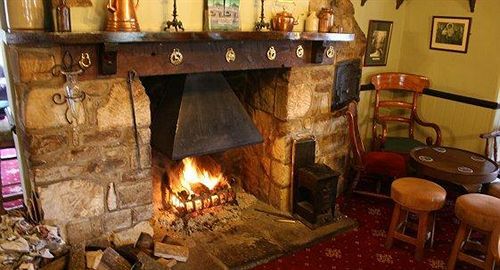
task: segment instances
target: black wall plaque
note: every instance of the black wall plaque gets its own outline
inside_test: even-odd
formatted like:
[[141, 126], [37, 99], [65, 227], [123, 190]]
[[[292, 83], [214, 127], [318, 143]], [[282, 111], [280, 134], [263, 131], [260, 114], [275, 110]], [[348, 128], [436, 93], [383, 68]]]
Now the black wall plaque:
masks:
[[353, 60], [348, 60], [340, 62], [336, 65], [335, 84], [334, 82], [333, 97], [332, 110], [336, 110], [342, 108], [350, 102], [354, 100], [359, 101], [359, 90], [361, 75], [361, 63], [359, 59], [355, 59]]

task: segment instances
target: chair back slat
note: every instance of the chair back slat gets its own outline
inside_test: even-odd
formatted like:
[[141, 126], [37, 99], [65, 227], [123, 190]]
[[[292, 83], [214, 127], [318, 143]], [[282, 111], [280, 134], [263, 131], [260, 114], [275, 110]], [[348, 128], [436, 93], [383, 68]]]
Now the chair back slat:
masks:
[[363, 162], [363, 158], [365, 154], [365, 150], [364, 145], [361, 138], [358, 126], [357, 102], [351, 102], [348, 106], [347, 110], [345, 114], [347, 119], [349, 130], [349, 136], [352, 147], [352, 151], [354, 156], [356, 166], [362, 166]]
[[[493, 159], [496, 163], [500, 165], [498, 159], [498, 140], [500, 136], [500, 130], [496, 130], [498, 131], [494, 131], [487, 133], [482, 134], [481, 133], [480, 138], [485, 139], [485, 147], [484, 154], [485, 156]], [[493, 150], [493, 152], [490, 151]]]

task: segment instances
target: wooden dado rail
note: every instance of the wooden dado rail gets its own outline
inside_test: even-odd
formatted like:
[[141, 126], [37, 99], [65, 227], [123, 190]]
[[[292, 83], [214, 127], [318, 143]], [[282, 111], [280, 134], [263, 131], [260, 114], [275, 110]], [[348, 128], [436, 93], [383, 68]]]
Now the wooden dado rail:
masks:
[[[495, 110], [500, 109], [500, 105], [499, 103], [486, 100], [479, 99], [471, 97], [454, 94], [438, 90], [428, 88], [424, 88], [423, 94], [426, 95], [445, 99], [463, 103], [476, 106]], [[365, 84], [360, 86], [360, 91], [368, 91], [375, 90], [374, 84]]]
[[149, 33], [145, 32], [129, 33], [125, 32], [59, 33], [27, 32], [14, 32], [5, 34], [4, 41], [8, 46], [33, 47], [61, 47], [63, 51], [67, 51], [74, 57], [78, 57], [83, 53], [89, 55], [93, 64], [86, 71], [82, 78], [92, 78], [104, 75], [126, 76], [130, 69], [134, 69], [142, 76], [204, 72], [257, 69], [282, 68], [315, 64], [334, 64], [336, 42], [349, 42], [355, 40], [355, 35], [347, 33], [270, 32], [181, 32], [173, 33], [169, 32]]

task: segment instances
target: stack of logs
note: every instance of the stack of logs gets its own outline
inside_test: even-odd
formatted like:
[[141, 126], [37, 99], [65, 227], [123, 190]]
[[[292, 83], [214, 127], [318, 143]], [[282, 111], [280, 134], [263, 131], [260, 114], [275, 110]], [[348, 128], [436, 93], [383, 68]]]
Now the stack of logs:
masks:
[[177, 211], [181, 217], [189, 213], [202, 210], [208, 208], [219, 205], [222, 205], [227, 203], [236, 202], [236, 194], [232, 188], [228, 186], [220, 186], [211, 191], [210, 190], [199, 192], [195, 192], [195, 194], [189, 195], [186, 191], [178, 192], [177, 194], [173, 192], [169, 192], [171, 197], [170, 201]]
[[173, 243], [167, 238], [160, 242], [154, 242], [152, 236], [146, 233], [141, 233], [135, 245], [128, 245], [116, 248], [108, 247], [104, 249], [92, 247], [88, 247], [86, 253], [86, 265], [87, 269], [104, 270], [128, 270], [132, 269], [151, 270], [170, 270], [178, 262], [187, 262], [189, 255], [189, 249], [185, 246]]

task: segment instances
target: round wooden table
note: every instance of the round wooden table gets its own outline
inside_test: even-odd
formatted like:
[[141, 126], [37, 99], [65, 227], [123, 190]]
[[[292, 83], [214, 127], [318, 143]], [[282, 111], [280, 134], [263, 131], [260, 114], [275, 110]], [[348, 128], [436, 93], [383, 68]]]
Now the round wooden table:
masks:
[[462, 185], [468, 192], [477, 192], [481, 190], [482, 185], [492, 182], [497, 178], [499, 171], [499, 167], [493, 160], [476, 153], [460, 149], [448, 147], [435, 147], [425, 146], [423, 147], [417, 147], [411, 150], [410, 154], [412, 166], [416, 169], [419, 175], [450, 182], [458, 185]]

